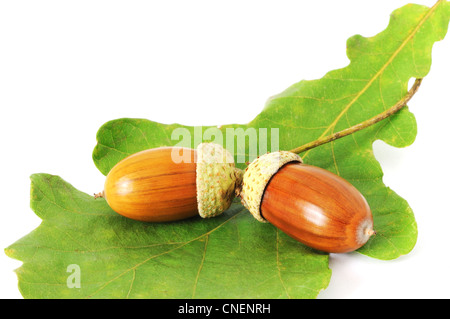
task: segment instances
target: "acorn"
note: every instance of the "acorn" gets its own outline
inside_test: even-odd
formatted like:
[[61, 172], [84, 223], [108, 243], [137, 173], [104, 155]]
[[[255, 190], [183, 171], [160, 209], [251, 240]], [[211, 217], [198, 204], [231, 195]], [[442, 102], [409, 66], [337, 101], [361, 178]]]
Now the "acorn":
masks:
[[[160, 222], [180, 220], [198, 215], [204, 218], [217, 216], [229, 208], [234, 197], [239, 196], [242, 203], [258, 221], [270, 223], [288, 235], [310, 247], [330, 253], [341, 253], [353, 251], [364, 245], [375, 232], [373, 228], [373, 219], [369, 205], [361, 193], [351, 184], [344, 179], [322, 168], [304, 164], [296, 153], [284, 151], [269, 153], [257, 158], [243, 171], [235, 167], [233, 156], [221, 146], [213, 143], [202, 143], [195, 149], [175, 147], [163, 147], [142, 151], [125, 158], [113, 167], [107, 176], [104, 191], [94, 196], [105, 198], [110, 207], [119, 214], [132, 219], [148, 222]], [[183, 162], [172, 160], [183, 151]]]
[[[179, 220], [199, 215], [203, 218], [207, 218], [217, 216], [230, 207], [232, 201], [235, 197], [236, 187], [241, 184], [243, 171], [235, 167], [234, 160], [231, 154], [220, 145], [212, 143], [202, 143], [195, 149], [176, 147], [163, 147], [145, 150], [129, 156], [117, 163], [107, 175], [103, 192], [93, 195], [97, 198], [101, 197], [105, 198], [108, 204], [115, 212], [131, 219], [148, 222], [162, 222]], [[173, 160], [179, 157], [180, 152], [183, 152], [183, 161]]]
[[343, 253], [353, 251], [364, 245], [375, 232], [373, 228], [373, 218], [369, 205], [363, 196], [354, 186], [344, 179], [324, 169], [302, 163], [302, 160], [296, 153], [281, 151], [263, 155], [255, 160], [249, 165], [244, 173], [240, 195], [243, 204], [258, 221], [270, 223], [288, 235], [310, 247], [330, 253]]

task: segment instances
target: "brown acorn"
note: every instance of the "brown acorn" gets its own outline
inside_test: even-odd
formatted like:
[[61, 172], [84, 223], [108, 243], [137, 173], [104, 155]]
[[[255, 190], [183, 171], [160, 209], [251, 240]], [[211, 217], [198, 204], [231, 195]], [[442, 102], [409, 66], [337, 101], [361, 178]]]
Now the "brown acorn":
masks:
[[[127, 157], [115, 165], [107, 175], [103, 192], [94, 196], [99, 197], [104, 197], [111, 208], [119, 214], [132, 219], [149, 222], [160, 222], [180, 220], [198, 215], [204, 218], [217, 216], [227, 209], [235, 196], [235, 189], [241, 182], [243, 172], [235, 167], [234, 160], [230, 153], [219, 145], [211, 143], [202, 143], [195, 149], [175, 147], [163, 147], [141, 151]], [[182, 156], [183, 161], [173, 159], [179, 159], [180, 152], [184, 152]]]
[[304, 164], [299, 156], [290, 152], [274, 152], [262, 156], [251, 163], [244, 174], [241, 193], [242, 202], [258, 221], [270, 223], [290, 236], [310, 247], [323, 251], [333, 253], [341, 253], [353, 251], [364, 245], [374, 233], [372, 213], [368, 204], [364, 197], [354, 186], [344, 179], [322, 168]]

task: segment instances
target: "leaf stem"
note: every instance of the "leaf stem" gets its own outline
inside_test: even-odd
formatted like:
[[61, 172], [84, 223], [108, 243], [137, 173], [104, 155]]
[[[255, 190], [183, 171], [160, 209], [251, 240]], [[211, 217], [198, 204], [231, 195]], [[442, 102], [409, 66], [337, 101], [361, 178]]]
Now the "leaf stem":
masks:
[[377, 123], [396, 113], [406, 105], [418, 90], [422, 81], [422, 77], [415, 80], [413, 85], [406, 95], [393, 106], [385, 111], [365, 121], [343, 130], [323, 137], [316, 140], [303, 145], [294, 149], [289, 152], [292, 152], [298, 154], [302, 153], [311, 149], [330, 142], [354, 133]]

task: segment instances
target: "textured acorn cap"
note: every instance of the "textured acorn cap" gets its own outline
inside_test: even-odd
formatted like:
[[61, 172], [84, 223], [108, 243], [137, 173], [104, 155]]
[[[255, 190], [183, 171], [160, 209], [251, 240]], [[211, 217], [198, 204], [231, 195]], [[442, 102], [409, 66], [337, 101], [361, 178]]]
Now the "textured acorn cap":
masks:
[[214, 143], [202, 143], [197, 148], [197, 161], [196, 174], [197, 198], [199, 215], [203, 218], [215, 217], [230, 207], [235, 195], [236, 187], [239, 187], [242, 181], [243, 171], [235, 167], [234, 159], [230, 152], [219, 145]]
[[277, 151], [279, 152], [274, 152], [263, 155], [254, 160], [247, 168], [243, 176], [242, 187], [240, 194], [242, 203], [259, 222], [268, 222], [261, 216], [260, 207], [261, 201], [266, 187], [272, 176], [284, 165], [290, 162], [298, 162], [302, 163], [302, 159], [297, 154], [286, 151]]

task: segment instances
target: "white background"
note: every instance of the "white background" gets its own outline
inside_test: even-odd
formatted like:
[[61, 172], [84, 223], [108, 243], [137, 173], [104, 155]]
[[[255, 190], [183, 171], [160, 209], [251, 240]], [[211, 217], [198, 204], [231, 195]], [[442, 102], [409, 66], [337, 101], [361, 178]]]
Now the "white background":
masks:
[[[102, 189], [104, 178], [94, 165], [91, 157], [97, 131], [104, 122], [121, 117], [145, 118], [164, 123], [196, 125], [247, 123], [261, 111], [267, 99], [300, 80], [321, 78], [327, 71], [347, 66], [346, 39], [353, 35], [373, 36], [386, 28], [390, 13], [410, 1], [195, 1], [2, 1], [0, 5], [0, 112], [1, 162], [0, 189], [1, 203], [0, 248], [5, 248], [38, 226], [41, 220], [29, 209], [29, 175], [42, 172], [58, 175], [86, 193], [94, 193]], [[433, 47], [433, 65], [420, 90], [409, 104], [418, 121], [418, 137], [413, 145], [404, 149], [392, 148], [381, 142], [374, 143], [375, 153], [385, 172], [384, 182], [409, 202], [415, 213], [419, 230], [418, 244], [410, 254], [392, 261], [380, 261], [356, 253], [331, 256], [332, 279], [328, 288], [318, 298], [450, 298], [449, 258], [450, 196], [449, 135], [450, 103], [448, 74], [450, 70], [450, 41], [448, 37]], [[22, 264], [0, 251], [0, 298], [21, 298], [14, 270]], [[432, 6], [435, 1], [417, 0], [421, 4]]]

